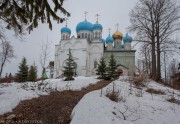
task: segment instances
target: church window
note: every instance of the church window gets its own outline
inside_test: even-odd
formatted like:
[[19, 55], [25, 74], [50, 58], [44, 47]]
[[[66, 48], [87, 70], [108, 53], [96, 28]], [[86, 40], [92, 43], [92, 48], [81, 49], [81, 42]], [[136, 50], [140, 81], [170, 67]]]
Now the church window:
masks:
[[66, 39], [68, 39], [68, 35], [66, 35]]
[[95, 34], [95, 38], [97, 38], [98, 33], [96, 31]]
[[98, 38], [101, 38], [101, 33], [99, 31]]
[[65, 35], [63, 35], [62, 38], [63, 41], [65, 39]]
[[88, 38], [87, 33], [85, 33], [85, 38]]
[[77, 38], [80, 38], [80, 36], [79, 34]]
[[88, 34], [88, 38], [90, 41], [91, 37], [90, 34]]
[[98, 61], [94, 61], [94, 68], [97, 68], [98, 63], [96, 62]]
[[82, 33], [82, 38], [84, 38], [84, 33]]

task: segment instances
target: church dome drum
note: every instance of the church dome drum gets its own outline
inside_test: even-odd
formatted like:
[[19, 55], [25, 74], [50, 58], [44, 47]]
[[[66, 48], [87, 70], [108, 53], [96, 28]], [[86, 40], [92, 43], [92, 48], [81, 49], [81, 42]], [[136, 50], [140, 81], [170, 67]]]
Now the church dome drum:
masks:
[[113, 34], [113, 39], [122, 39], [123, 38], [123, 34], [121, 32], [117, 31]]
[[63, 27], [62, 29], [61, 27], [61, 33], [67, 33], [71, 34], [71, 30], [67, 27]]
[[89, 22], [86, 20], [85, 21], [78, 23], [78, 25], [76, 27], [76, 32], [82, 31], [83, 30], [92, 31], [93, 29], [93, 24]]

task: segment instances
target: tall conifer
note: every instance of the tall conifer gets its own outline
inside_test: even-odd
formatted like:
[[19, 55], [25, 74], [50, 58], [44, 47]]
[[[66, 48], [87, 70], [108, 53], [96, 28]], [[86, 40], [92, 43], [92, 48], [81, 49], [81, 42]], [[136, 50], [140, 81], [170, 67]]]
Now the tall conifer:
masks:
[[37, 66], [36, 68], [35, 64], [31, 66], [30, 67], [28, 74], [28, 81], [30, 81], [35, 82], [37, 79]]
[[17, 74], [16, 72], [15, 80], [18, 82], [26, 82], [28, 77], [28, 66], [26, 60], [26, 59], [27, 58], [23, 57], [22, 61], [19, 66], [19, 70]]
[[62, 76], [66, 78], [65, 79], [66, 81], [70, 80], [74, 80], [73, 76], [74, 77], [75, 76], [75, 72], [76, 66], [75, 68], [76, 63], [74, 62], [73, 57], [71, 53], [71, 50], [69, 49], [68, 59], [66, 59], [66, 66], [65, 64]]
[[99, 75], [100, 80], [101, 79], [105, 79], [106, 78], [106, 74], [107, 70], [106, 63], [103, 57], [102, 57], [99, 62], [97, 70], [96, 69], [97, 73], [95, 74]]
[[107, 71], [108, 69], [107, 74], [108, 78], [111, 78], [109, 79], [116, 77], [116, 68], [117, 64], [116, 66], [116, 61], [113, 54], [111, 54], [109, 63], [108, 67]]

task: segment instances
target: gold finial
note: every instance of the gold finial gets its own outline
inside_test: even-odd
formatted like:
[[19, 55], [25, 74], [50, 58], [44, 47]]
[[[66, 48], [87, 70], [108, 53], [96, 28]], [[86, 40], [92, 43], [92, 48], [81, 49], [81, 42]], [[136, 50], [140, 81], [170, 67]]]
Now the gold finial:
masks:
[[66, 24], [66, 28], [67, 26], [67, 21], [70, 19], [66, 18], [65, 17]]
[[85, 16], [85, 21], [87, 18], [87, 16], [88, 12], [86, 11], [84, 12]]
[[109, 31], [109, 35], [110, 35], [111, 29], [110, 27], [108, 30]]
[[98, 24], [98, 18], [100, 15], [98, 13], [95, 15], [97, 19], [96, 23], [97, 22]]

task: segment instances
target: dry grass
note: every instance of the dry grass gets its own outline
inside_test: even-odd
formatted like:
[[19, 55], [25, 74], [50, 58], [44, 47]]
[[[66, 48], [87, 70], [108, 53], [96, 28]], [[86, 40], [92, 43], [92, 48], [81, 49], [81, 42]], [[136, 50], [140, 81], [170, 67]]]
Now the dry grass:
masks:
[[147, 89], [146, 92], [148, 92], [152, 94], [165, 95], [165, 93], [164, 92], [160, 90], [156, 90], [151, 88]]
[[171, 98], [166, 101], [168, 101], [172, 103], [174, 103], [180, 105], [180, 100], [178, 100], [173, 97], [171, 97]]
[[174, 82], [172, 86], [173, 89], [180, 90], [180, 82]]
[[107, 89], [109, 90], [106, 90], [106, 97], [107, 97], [111, 100], [115, 102], [117, 102], [121, 101], [122, 97], [120, 95], [120, 90], [118, 89], [116, 89], [116, 87], [113, 81], [113, 89], [111, 90]]
[[111, 91], [106, 93], [106, 97], [107, 97], [111, 100], [115, 102], [117, 102], [121, 100], [120, 96], [120, 92], [118, 91], [113, 91], [115, 92]]
[[[103, 80], [99, 82], [100, 83], [89, 85], [88, 87], [84, 88], [80, 91], [73, 91], [69, 90], [58, 92], [60, 91], [52, 92], [51, 91], [50, 95], [42, 96], [28, 100], [22, 101], [17, 107], [13, 109], [13, 112], [8, 113], [4, 115], [0, 115], [0, 121], [5, 119], [8, 116], [12, 114], [15, 114], [16, 116], [16, 121], [20, 121], [20, 122], [24, 120], [36, 120], [40, 121], [44, 124], [69, 124], [71, 120], [70, 116], [72, 111], [75, 106], [85, 94], [94, 90], [97, 90], [102, 88], [112, 82], [110, 81], [105, 81]], [[15, 123], [14, 120], [11, 120], [12, 123]]]
[[140, 76], [134, 77], [132, 77], [132, 81], [135, 86], [138, 87], [146, 87], [147, 80], [148, 79], [144, 77], [146, 76], [141, 75]]

